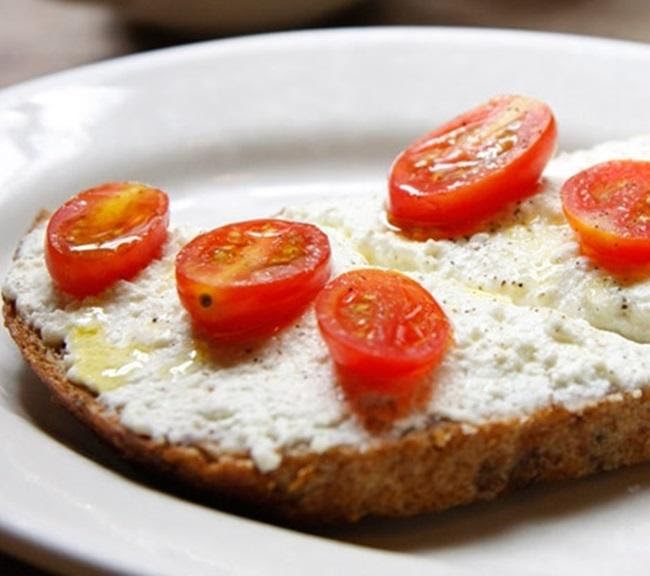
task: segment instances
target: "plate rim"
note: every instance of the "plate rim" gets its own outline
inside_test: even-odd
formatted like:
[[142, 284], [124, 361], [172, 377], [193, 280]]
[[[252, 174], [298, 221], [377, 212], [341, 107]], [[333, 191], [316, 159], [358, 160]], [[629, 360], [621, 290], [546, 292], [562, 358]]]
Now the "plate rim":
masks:
[[72, 80], [77, 76], [101, 76], [117, 71], [127, 72], [133, 68], [150, 65], [160, 61], [192, 57], [198, 53], [244, 49], [253, 49], [259, 44], [268, 49], [270, 43], [278, 46], [300, 41], [315, 43], [321, 42], [328, 37], [335, 39], [351, 36], [364, 37], [376, 41], [383, 38], [395, 41], [406, 35], [411, 37], [437, 35], [476, 40], [476, 35], [506, 38], [510, 44], [514, 41], [527, 44], [536, 43], [540, 45], [557, 42], [573, 45], [589, 45], [599, 49], [650, 53], [650, 44], [641, 41], [563, 32], [486, 27], [450, 26], [387, 25], [382, 26], [326, 28], [257, 33], [241, 36], [205, 40], [117, 56], [45, 74], [0, 88], [0, 107], [5, 105], [4, 99], [22, 98], [24, 93], [33, 92], [57, 83]]

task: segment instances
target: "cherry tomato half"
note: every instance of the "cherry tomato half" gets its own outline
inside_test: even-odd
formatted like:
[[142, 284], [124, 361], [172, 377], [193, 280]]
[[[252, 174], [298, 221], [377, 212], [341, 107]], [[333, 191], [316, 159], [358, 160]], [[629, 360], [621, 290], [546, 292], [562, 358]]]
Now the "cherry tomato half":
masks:
[[47, 227], [45, 253], [48, 270], [55, 284], [62, 290], [78, 298], [98, 293], [120, 279], [128, 279], [147, 266], [152, 259], [160, 255], [162, 245], [166, 239], [169, 216], [169, 202], [165, 193], [157, 189], [135, 182], [115, 182], [105, 184], [82, 192], [68, 200], [52, 216]]
[[309, 224], [273, 219], [262, 219], [226, 225], [196, 237], [179, 252], [176, 261], [177, 290], [182, 303], [189, 313], [196, 328], [212, 338], [229, 341], [247, 340], [266, 336], [287, 324], [301, 312], [328, 280], [330, 273], [330, 247], [328, 237], [316, 227]]
[[484, 221], [499, 212], [505, 205], [534, 193], [543, 170], [556, 148], [557, 130], [553, 114], [547, 105], [531, 98], [520, 96], [500, 96], [454, 119], [415, 142], [397, 157], [392, 167], [389, 179], [389, 220], [403, 229], [424, 229], [433, 237], [450, 236], [472, 232]]
[[446, 315], [428, 291], [415, 281], [400, 273], [378, 269], [358, 269], [343, 274], [332, 280], [316, 298], [316, 311], [319, 327], [336, 365], [343, 376], [354, 383], [357, 391], [361, 388], [368, 392], [400, 395], [414, 383], [440, 363], [451, 339], [451, 330]]
[[578, 235], [583, 252], [605, 267], [614, 271], [650, 264], [650, 162], [626, 160], [601, 163], [581, 172], [566, 181], [561, 191], [563, 210], [569, 223]]

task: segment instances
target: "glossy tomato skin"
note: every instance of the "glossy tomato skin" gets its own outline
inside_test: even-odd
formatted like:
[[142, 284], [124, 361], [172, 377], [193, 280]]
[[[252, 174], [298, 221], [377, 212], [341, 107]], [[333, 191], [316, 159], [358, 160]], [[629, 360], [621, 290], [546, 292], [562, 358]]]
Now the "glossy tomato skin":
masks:
[[355, 392], [363, 391], [371, 393], [394, 395], [410, 394], [421, 378], [432, 371], [441, 361], [451, 341], [451, 328], [445, 313], [428, 291], [415, 281], [400, 273], [378, 269], [359, 269], [342, 274], [330, 282], [316, 298], [316, 312], [320, 331], [343, 378], [355, 388]]
[[284, 327], [300, 314], [326, 283], [330, 275], [330, 247], [328, 238], [319, 228], [309, 224], [276, 219], [262, 219], [229, 224], [196, 237], [179, 252], [176, 261], [177, 288], [180, 300], [189, 313], [195, 329], [214, 340], [237, 342], [263, 338]]
[[473, 232], [486, 220], [495, 215], [509, 203], [525, 198], [536, 191], [542, 171], [553, 154], [557, 144], [557, 126], [552, 112], [546, 104], [528, 97], [507, 95], [497, 97], [478, 107], [461, 115], [416, 141], [397, 157], [390, 171], [388, 213], [390, 221], [397, 226], [406, 230], [425, 230], [433, 237], [446, 237]]
[[595, 165], [575, 175], [564, 183], [561, 192], [563, 210], [567, 220], [579, 237], [582, 251], [600, 265], [614, 272], [625, 272], [629, 270], [650, 265], [650, 162], [627, 160], [618, 160]]
[[45, 245], [46, 266], [56, 286], [70, 295], [80, 298], [99, 293], [118, 280], [130, 278], [149, 264], [151, 260], [159, 256], [167, 235], [169, 216], [169, 203], [167, 195], [158, 189], [135, 182], [111, 182], [81, 192], [64, 203], [51, 217], [47, 227]]

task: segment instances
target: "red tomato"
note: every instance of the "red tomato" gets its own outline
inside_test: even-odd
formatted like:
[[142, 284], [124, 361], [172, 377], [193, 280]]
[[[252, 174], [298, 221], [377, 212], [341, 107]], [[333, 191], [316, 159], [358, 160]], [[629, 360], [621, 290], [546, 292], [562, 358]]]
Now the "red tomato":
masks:
[[316, 313], [321, 333], [342, 376], [353, 382], [357, 390], [362, 389], [368, 392], [392, 395], [408, 394], [415, 383], [440, 363], [451, 339], [450, 325], [445, 314], [431, 295], [420, 284], [400, 273], [378, 269], [359, 269], [339, 275], [325, 287], [316, 299]]
[[272, 219], [262, 219], [226, 225], [196, 237], [181, 250], [176, 259], [177, 288], [181, 302], [188, 311], [196, 328], [212, 338], [230, 341], [247, 340], [266, 336], [292, 321], [313, 299], [330, 277], [330, 248], [327, 236], [317, 228], [309, 224]]
[[650, 162], [622, 160], [608, 162], [596, 165], [575, 175], [564, 184], [561, 193], [564, 213], [569, 223], [577, 233], [583, 252], [605, 267], [614, 271], [621, 271], [629, 267], [650, 265]]
[[169, 217], [168, 198], [164, 192], [139, 183], [123, 182], [105, 184], [82, 192], [68, 200], [52, 215], [47, 228], [45, 252], [47, 266], [54, 283], [62, 290], [78, 298], [98, 293], [120, 279], [128, 279], [147, 266], [152, 259], [160, 255], [161, 248], [167, 236], [167, 228]]
[[482, 222], [498, 213], [506, 204], [524, 198], [535, 191], [543, 169], [555, 150], [557, 137], [556, 123], [549, 107], [541, 102], [524, 96], [500, 96], [452, 120], [414, 143], [398, 156], [392, 167], [389, 179], [389, 218], [396, 225], [405, 229], [424, 229], [430, 236], [439, 237], [458, 235], [474, 231]]

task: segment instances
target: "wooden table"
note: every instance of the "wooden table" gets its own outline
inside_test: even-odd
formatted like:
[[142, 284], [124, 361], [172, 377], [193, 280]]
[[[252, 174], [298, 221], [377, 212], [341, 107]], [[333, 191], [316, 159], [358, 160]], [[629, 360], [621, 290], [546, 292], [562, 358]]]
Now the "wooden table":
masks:
[[[0, 87], [9, 85], [75, 66], [127, 54], [199, 40], [185, 33], [138, 27], [125, 23], [106, 7], [89, 3], [55, 0], [0, 0]], [[594, 0], [588, 3], [554, 0], [535, 3], [515, 0], [389, 0], [367, 0], [352, 9], [321, 22], [309, 23], [310, 27], [389, 25], [440, 25], [501, 27], [559, 31], [650, 42], [650, 3], [645, 0]], [[44, 572], [0, 553], [0, 574], [7, 576], [46, 576]]]

